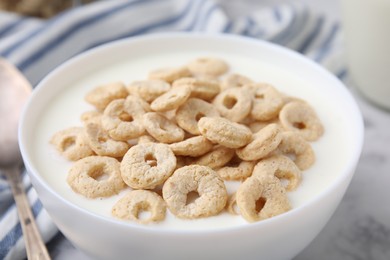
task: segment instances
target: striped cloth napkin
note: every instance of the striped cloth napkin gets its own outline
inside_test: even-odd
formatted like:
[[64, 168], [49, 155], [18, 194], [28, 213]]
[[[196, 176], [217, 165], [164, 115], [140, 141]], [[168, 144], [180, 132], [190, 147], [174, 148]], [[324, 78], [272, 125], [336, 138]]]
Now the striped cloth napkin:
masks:
[[[225, 4], [233, 1], [199, 0], [113, 0], [110, 1], [100, 1], [66, 11], [48, 20], [20, 16], [10, 13], [0, 12], [0, 54], [18, 67], [34, 86], [51, 70], [71, 57], [96, 46], [119, 39], [158, 32], [171, 31], [188, 31], [221, 32], [246, 36], [270, 41], [298, 51], [321, 64], [341, 79], [346, 76], [340, 28], [338, 22], [331, 22], [321, 15], [311, 12], [305, 5], [288, 2], [282, 5], [253, 8], [246, 15], [234, 17], [226, 12]], [[26, 257], [25, 248], [17, 213], [7, 181], [0, 175], [0, 259], [22, 259]], [[32, 209], [43, 237], [46, 243], [59, 232], [40, 202], [35, 191], [31, 186], [28, 176], [25, 172], [23, 179]], [[244, 5], [248, 1], [239, 2]]]

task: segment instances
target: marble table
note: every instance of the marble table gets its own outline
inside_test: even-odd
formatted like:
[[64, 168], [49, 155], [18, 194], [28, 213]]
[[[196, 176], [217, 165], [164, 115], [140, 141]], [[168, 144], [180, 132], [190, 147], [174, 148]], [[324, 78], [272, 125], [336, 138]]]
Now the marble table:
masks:
[[[365, 128], [365, 142], [360, 161], [357, 167], [356, 173], [340, 205], [331, 219], [317, 238], [294, 259], [299, 260], [309, 260], [313, 259], [322, 260], [386, 260], [390, 259], [390, 184], [390, 111], [383, 110], [366, 101], [358, 92], [352, 82], [347, 82], [348, 87], [355, 97], [364, 116]], [[48, 245], [51, 256], [56, 260], [69, 259], [76, 259], [80, 260], [90, 259], [70, 244], [62, 235], [58, 234]], [[324, 11], [333, 19], [338, 19], [338, 1], [334, 0], [328, 1], [312, 1], [306, 0], [311, 7]], [[255, 5], [255, 0], [247, 1]], [[240, 10], [245, 12], [245, 7]]]

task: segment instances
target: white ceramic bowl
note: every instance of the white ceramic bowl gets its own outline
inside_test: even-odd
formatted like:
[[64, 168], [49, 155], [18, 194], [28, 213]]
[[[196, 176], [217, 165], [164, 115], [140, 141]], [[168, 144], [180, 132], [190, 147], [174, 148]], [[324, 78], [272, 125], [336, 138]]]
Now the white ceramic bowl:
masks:
[[[21, 121], [19, 130], [20, 146], [24, 161], [33, 184], [44, 206], [60, 230], [75, 246], [96, 259], [273, 259], [291, 259], [310, 243], [325, 225], [337, 207], [347, 188], [353, 175], [361, 151], [363, 140], [363, 126], [361, 114], [353, 98], [340, 81], [318, 65], [296, 53], [269, 43], [237, 36], [173, 33], [131, 38], [108, 44], [77, 56], [53, 71], [37, 86], [26, 108]], [[221, 52], [258, 59], [267, 64], [302, 77], [307, 84], [311, 85], [312, 90], [319, 93], [337, 113], [337, 117], [346, 125], [348, 133], [344, 143], [334, 143], [335, 150], [340, 145], [345, 145], [347, 149], [335, 178], [317, 194], [306, 202], [286, 213], [270, 219], [251, 224], [205, 230], [179, 230], [155, 229], [126, 223], [90, 212], [64, 198], [41, 174], [41, 169], [37, 161], [51, 158], [36, 158], [39, 150], [34, 141], [36, 134], [36, 124], [49, 103], [62, 90], [84, 75], [115, 63], [153, 53], [184, 53], [188, 51], [197, 51], [210, 53]], [[330, 164], [334, 155], [329, 154]], [[334, 117], [334, 113], [325, 116]]]

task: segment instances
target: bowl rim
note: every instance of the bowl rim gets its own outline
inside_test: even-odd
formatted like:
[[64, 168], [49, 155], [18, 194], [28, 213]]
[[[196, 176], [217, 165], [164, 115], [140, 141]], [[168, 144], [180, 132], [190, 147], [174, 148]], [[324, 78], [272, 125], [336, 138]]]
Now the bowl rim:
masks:
[[[193, 32], [163, 32], [126, 38], [107, 43], [93, 48], [83, 52], [67, 60], [52, 70], [38, 83], [23, 110], [20, 121], [18, 131], [18, 135], [20, 150], [29, 176], [34, 178], [49, 192], [55, 197], [67, 206], [84, 214], [102, 221], [125, 228], [130, 228], [138, 231], [156, 233], [167, 235], [203, 234], [231, 232], [235, 232], [254, 228], [255, 227], [259, 228], [270, 223], [275, 222], [282, 221], [287, 218], [310, 206], [317, 201], [322, 199], [339, 185], [354, 172], [363, 147], [364, 135], [364, 126], [361, 112], [355, 100], [352, 95], [338, 78], [314, 61], [295, 51], [279, 45], [259, 39], [251, 38], [245, 36], [221, 33]], [[43, 90], [46, 83], [50, 78], [76, 63], [89, 58], [99, 52], [104, 51], [109, 48], [116, 48], [122, 45], [130, 45], [137, 42], [167, 39], [184, 38], [199, 39], [204, 40], [208, 38], [219, 39], [238, 42], [245, 42], [258, 45], [263, 48], [267, 48], [280, 53], [291, 59], [304, 63], [333, 80], [338, 86], [342, 94], [347, 100], [351, 109], [355, 111], [356, 133], [353, 133], [357, 136], [355, 147], [352, 151], [343, 173], [336, 177], [329, 186], [312, 198], [308, 200], [303, 204], [284, 213], [268, 219], [245, 225], [236, 225], [225, 227], [195, 230], [169, 229], [157, 229], [153, 226], [147, 226], [106, 217], [83, 208], [69, 201], [56, 192], [38, 172], [25, 145], [28, 141], [26, 137], [28, 131], [25, 125], [30, 110], [29, 108], [34, 100], [39, 97], [39, 93]]]

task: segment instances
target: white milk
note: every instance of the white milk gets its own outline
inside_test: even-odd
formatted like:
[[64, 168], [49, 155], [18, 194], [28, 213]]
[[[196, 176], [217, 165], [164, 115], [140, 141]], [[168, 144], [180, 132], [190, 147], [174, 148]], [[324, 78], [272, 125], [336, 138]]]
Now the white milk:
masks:
[[342, 0], [343, 14], [343, 23], [345, 35], [347, 59], [348, 65], [352, 78], [361, 92], [371, 100], [376, 103], [390, 110], [390, 13], [390, 0]]
[[[112, 218], [110, 212], [113, 205], [127, 190], [118, 195], [105, 199], [88, 199], [72, 191], [66, 182], [67, 172], [72, 163], [60, 156], [49, 143], [51, 136], [57, 131], [73, 126], [82, 126], [79, 117], [82, 112], [92, 109], [83, 99], [84, 95], [91, 89], [101, 84], [120, 80], [127, 83], [133, 80], [145, 79], [149, 70], [161, 67], [182, 65], [199, 56], [217, 56], [226, 60], [231, 66], [231, 71], [237, 72], [247, 76], [257, 81], [265, 81], [273, 84], [282, 92], [305, 99], [314, 106], [325, 127], [325, 132], [319, 141], [312, 143], [317, 159], [315, 164], [308, 170], [304, 171], [302, 183], [296, 191], [288, 193], [289, 198], [293, 207], [297, 207], [309, 201], [324, 190], [337, 176], [344, 164], [347, 155], [350, 151], [346, 149], [345, 141], [347, 133], [343, 130], [345, 122], [338, 116], [338, 111], [327, 103], [316, 89], [306, 84], [304, 80], [288, 72], [261, 62], [257, 60], [225, 53], [181, 53], [152, 55], [114, 65], [88, 75], [63, 91], [48, 106], [37, 125], [35, 146], [40, 148], [36, 150], [35, 159], [38, 170], [51, 186], [62, 196], [71, 202], [80, 207], [108, 218]], [[182, 220], [175, 218], [168, 210], [166, 220], [157, 224], [152, 224], [153, 228], [166, 229], [209, 229], [248, 224], [242, 217], [223, 213], [218, 216], [195, 220]], [[227, 185], [230, 193], [239, 184], [232, 182]]]

